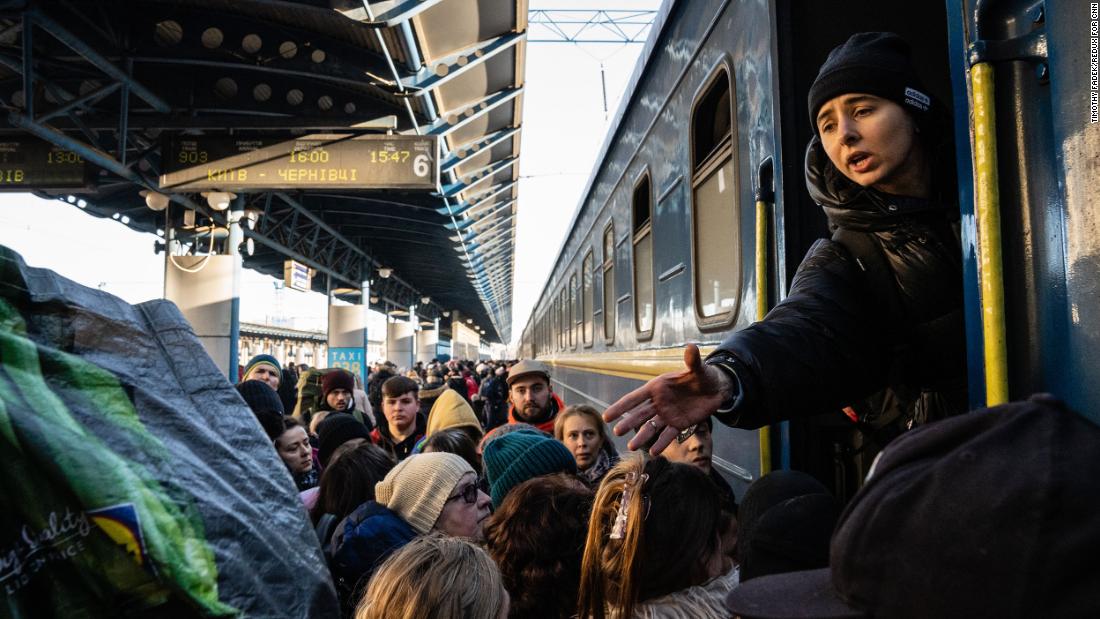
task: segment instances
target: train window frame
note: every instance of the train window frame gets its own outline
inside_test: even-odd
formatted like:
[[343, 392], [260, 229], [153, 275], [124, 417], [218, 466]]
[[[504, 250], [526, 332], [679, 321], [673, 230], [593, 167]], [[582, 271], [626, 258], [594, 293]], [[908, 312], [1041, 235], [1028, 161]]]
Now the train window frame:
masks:
[[560, 291], [553, 292], [553, 299], [552, 303], [554, 308], [553, 319], [555, 337], [553, 345], [555, 352], [559, 352], [563, 349], [562, 342], [563, 334], [561, 318], [561, 311], [559, 295]]
[[[603, 231], [601, 238], [604, 253], [601, 268], [601, 273], [603, 285], [602, 295], [603, 313], [603, 325], [604, 341], [606, 345], [613, 345], [615, 338], [615, 333], [617, 328], [618, 306], [615, 284], [614, 273], [616, 244], [615, 243], [614, 224], [613, 220], [609, 220]], [[610, 297], [608, 295], [608, 286], [610, 282]], [[608, 246], [608, 237], [610, 237], [610, 250]], [[610, 299], [610, 308], [608, 301]]]
[[[741, 191], [739, 154], [737, 146], [739, 141], [739, 130], [736, 113], [737, 92], [731, 63], [728, 58], [723, 58], [714, 66], [693, 97], [688, 127], [691, 189], [690, 195], [691, 241], [692, 303], [697, 327], [702, 331], [713, 331], [727, 328], [734, 323], [740, 310], [744, 284], [742, 247], [740, 242], [742, 227], [740, 196]], [[701, 261], [699, 236], [700, 206], [697, 197], [698, 190], [727, 164], [732, 166], [731, 190], [734, 227], [731, 231], [731, 238], [738, 241], [738, 249], [734, 253], [735, 260], [729, 271], [733, 279], [734, 304], [724, 311], [709, 315], [702, 311], [699, 282]], [[714, 144], [707, 153], [697, 153], [697, 121], [707, 118], [713, 119], [713, 115], [700, 115], [702, 106], [709, 102], [715, 87], [720, 85], [723, 78], [728, 87], [730, 128], [728, 133]]]
[[569, 311], [568, 282], [563, 282], [559, 295], [559, 304], [561, 316], [563, 336], [560, 349], [564, 352], [570, 348], [571, 330]]
[[581, 300], [580, 298], [582, 323], [581, 340], [583, 346], [588, 348], [594, 345], [595, 297], [594, 252], [590, 247], [582, 259], [581, 276]]
[[568, 298], [569, 338], [569, 349], [576, 350], [579, 338], [577, 331], [577, 327], [580, 323], [577, 308], [578, 299], [577, 272], [574, 268], [567, 282]]
[[[637, 341], [641, 342], [651, 340], [655, 331], [656, 317], [656, 279], [653, 266], [654, 242], [653, 218], [655, 214], [652, 176], [647, 165], [638, 176], [632, 187], [630, 202], [630, 208], [631, 272], [631, 295], [633, 307], [633, 323]], [[637, 246], [648, 237], [650, 243], [650, 263], [649, 268], [651, 281], [650, 286], [654, 316], [653, 315], [649, 330], [640, 330], [638, 284], [639, 278], [637, 254]], [[648, 186], [648, 219], [639, 226], [636, 221], [638, 213], [637, 202], [638, 191], [644, 184]]]

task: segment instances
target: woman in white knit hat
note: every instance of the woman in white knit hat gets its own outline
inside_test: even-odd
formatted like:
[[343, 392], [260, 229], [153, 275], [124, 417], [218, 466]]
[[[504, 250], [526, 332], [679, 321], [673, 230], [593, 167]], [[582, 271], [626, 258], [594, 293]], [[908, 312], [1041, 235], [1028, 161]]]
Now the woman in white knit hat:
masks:
[[482, 526], [490, 514], [490, 498], [479, 489], [477, 474], [466, 460], [454, 454], [439, 452], [433, 452], [410, 457], [398, 464], [376, 487], [376, 500], [403, 518], [421, 535], [434, 530], [450, 536], [471, 538], [478, 541], [483, 539]]
[[479, 541], [483, 539], [482, 526], [490, 514], [490, 498], [478, 489], [477, 474], [462, 457], [450, 453], [434, 452], [411, 456], [397, 464], [375, 488], [376, 500], [365, 503], [337, 525], [331, 543], [331, 568], [345, 614], [349, 615], [374, 571], [389, 555], [415, 538], [435, 531], [447, 536], [470, 538]]

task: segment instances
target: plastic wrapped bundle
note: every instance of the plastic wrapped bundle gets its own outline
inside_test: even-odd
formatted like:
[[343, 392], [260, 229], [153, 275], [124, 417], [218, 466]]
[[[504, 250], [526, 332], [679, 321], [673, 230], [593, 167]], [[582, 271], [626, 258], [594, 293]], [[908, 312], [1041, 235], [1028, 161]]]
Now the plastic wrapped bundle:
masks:
[[289, 475], [252, 413], [207, 355], [187, 322], [171, 302], [154, 301], [132, 306], [111, 295], [77, 285], [49, 271], [27, 267], [19, 256], [0, 246], [0, 502], [0, 590], [5, 596], [0, 617], [50, 616], [83, 617], [168, 616], [326, 617], [339, 613], [334, 590], [317, 541]]

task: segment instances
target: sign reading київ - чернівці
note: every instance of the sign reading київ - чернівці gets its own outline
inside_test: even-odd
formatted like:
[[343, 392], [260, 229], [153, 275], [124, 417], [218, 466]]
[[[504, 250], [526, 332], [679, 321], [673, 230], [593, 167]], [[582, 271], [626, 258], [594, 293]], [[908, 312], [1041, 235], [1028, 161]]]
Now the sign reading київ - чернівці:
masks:
[[372, 189], [397, 188], [434, 190], [437, 186], [439, 175], [438, 138], [433, 136], [377, 135], [347, 136], [319, 134], [285, 139], [266, 137], [201, 137], [177, 136], [166, 139], [162, 148], [165, 173], [159, 177], [160, 190], [192, 191], [201, 190], [241, 191], [277, 189]]

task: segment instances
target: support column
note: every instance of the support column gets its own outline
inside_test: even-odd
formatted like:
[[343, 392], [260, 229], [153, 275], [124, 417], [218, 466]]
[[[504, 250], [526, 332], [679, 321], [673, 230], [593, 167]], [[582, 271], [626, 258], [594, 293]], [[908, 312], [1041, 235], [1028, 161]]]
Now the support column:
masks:
[[417, 306], [413, 303], [409, 308], [409, 315], [408, 319], [412, 330], [412, 340], [409, 358], [409, 367], [412, 368], [416, 362], [418, 350], [418, 333], [420, 329], [416, 312]]
[[[370, 280], [364, 275], [363, 275], [360, 287], [360, 294], [363, 330], [362, 331], [362, 347], [364, 351], [364, 357], [363, 362], [364, 372], [363, 381], [366, 386], [366, 374], [370, 366], [369, 335], [370, 287]], [[366, 274], [370, 274], [370, 265], [366, 262], [361, 268], [361, 274]]]
[[425, 329], [420, 332], [417, 339], [418, 341], [417, 355], [416, 360], [427, 364], [437, 355], [437, 347], [439, 340], [438, 321], [434, 329]]
[[327, 367], [336, 367], [343, 368], [358, 376], [364, 385], [366, 384], [366, 345], [366, 313], [361, 305], [338, 306], [330, 305], [328, 315], [328, 344]]
[[387, 358], [399, 366], [407, 363], [414, 356], [412, 324], [403, 321], [387, 322]]
[[239, 295], [242, 264], [240, 255], [174, 256], [166, 252], [165, 263], [164, 298], [173, 301], [187, 320], [217, 367], [232, 383], [236, 383], [238, 366], [237, 341], [239, 334]]

